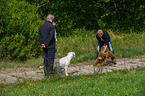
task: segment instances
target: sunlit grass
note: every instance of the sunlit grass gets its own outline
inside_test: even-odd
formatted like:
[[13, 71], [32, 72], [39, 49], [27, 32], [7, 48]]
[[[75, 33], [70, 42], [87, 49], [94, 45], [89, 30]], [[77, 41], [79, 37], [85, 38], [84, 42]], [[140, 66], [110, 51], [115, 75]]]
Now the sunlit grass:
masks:
[[39, 58], [33, 58], [22, 62], [18, 61], [11, 61], [7, 60], [9, 61], [4, 60], [0, 62], [0, 69], [3, 68], [13, 68], [14, 69], [23, 67], [27, 68], [31, 68], [29, 67], [34, 68], [44, 65], [43, 64], [43, 59], [41, 55]]
[[[81, 29], [77, 29], [73, 31], [74, 34], [70, 36], [66, 37], [56, 36], [58, 37], [57, 46], [57, 54], [56, 58], [61, 58], [67, 55], [67, 53], [72, 51], [76, 53], [76, 58], [71, 60], [71, 63], [81, 62], [91, 60], [95, 60], [96, 58], [97, 43], [98, 43], [96, 39], [96, 32], [94, 31], [88, 31], [83, 28]], [[110, 31], [112, 30], [107, 30], [110, 35], [114, 51], [116, 58], [124, 58], [136, 56], [140, 55], [144, 55], [145, 51], [145, 33], [138, 34], [134, 33], [126, 34], [119, 32], [121, 33]], [[7, 61], [5, 60], [0, 62], [0, 68], [8, 68], [27, 67], [35, 67], [42, 66], [43, 64], [43, 56], [38, 57], [40, 58], [32, 58], [26, 61], [22, 62]]]
[[26, 81], [22, 83], [18, 82], [14, 83], [15, 84], [0, 85], [1, 89], [1, 95], [14, 96], [29, 96], [35, 95], [40, 96], [48, 96], [49, 93], [49, 96], [69, 96], [67, 95], [74, 96], [83, 96], [81, 95], [90, 96], [94, 96], [99, 95], [104, 96], [126, 96], [124, 95], [133, 96], [143, 96], [145, 93], [144, 88], [145, 90], [145, 74], [144, 72], [145, 68], [136, 68], [138, 69], [124, 70], [119, 70], [112, 72], [114, 73], [97, 74], [83, 75], [77, 76], [59, 77], [51, 78], [47, 78], [40, 80], [35, 81], [31, 80], [26, 80]]
[[145, 60], [140, 60], [140, 62], [145, 62]]

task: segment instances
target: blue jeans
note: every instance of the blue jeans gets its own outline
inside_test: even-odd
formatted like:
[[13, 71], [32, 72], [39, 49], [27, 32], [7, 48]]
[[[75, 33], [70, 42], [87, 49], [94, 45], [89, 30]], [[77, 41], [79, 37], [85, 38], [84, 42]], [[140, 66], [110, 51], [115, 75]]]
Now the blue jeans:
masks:
[[[108, 44], [109, 51], [113, 53], [114, 55], [113, 47], [111, 41], [109, 41]], [[103, 47], [103, 45], [100, 45], [100, 43], [98, 41], [97, 52], [96, 58], [98, 58], [99, 51], [101, 51], [101, 47]]]

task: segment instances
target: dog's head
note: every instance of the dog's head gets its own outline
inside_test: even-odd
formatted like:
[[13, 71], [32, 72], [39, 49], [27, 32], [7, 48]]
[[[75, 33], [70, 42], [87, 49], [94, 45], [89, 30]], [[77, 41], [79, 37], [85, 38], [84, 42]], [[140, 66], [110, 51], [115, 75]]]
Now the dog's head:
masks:
[[103, 52], [99, 52], [98, 57], [99, 60], [101, 60], [105, 58], [105, 54]]
[[75, 52], [69, 52], [68, 55], [72, 55], [73, 58], [75, 58]]

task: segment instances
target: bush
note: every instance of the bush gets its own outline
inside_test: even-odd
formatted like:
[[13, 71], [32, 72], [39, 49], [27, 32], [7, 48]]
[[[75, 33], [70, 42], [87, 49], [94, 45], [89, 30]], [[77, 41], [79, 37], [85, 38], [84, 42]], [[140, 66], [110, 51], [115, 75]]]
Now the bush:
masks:
[[39, 19], [39, 15], [37, 14], [37, 10], [38, 10], [36, 6], [33, 6], [26, 2], [27, 1], [22, 1], [18, 2], [17, 0], [10, 0], [6, 1], [2, 0], [1, 4], [0, 5], [1, 6], [0, 9], [1, 13], [0, 14], [0, 22], [1, 20], [0, 26], [1, 24], [0, 33], [0, 37], [1, 35], [0, 42], [0, 57], [3, 59], [12, 59], [26, 60], [24, 59], [31, 57], [36, 56], [41, 52], [38, 40], [38, 29], [42, 22], [43, 21]]

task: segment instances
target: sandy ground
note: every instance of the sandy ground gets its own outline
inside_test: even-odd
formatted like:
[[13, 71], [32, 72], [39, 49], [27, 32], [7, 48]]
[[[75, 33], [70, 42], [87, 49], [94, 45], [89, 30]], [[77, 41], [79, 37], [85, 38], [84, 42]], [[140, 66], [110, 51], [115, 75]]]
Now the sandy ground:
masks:
[[[27, 79], [31, 78], [35, 80], [42, 79], [46, 78], [44, 77], [43, 68], [18, 68], [16, 69], [1, 69], [0, 72], [0, 83], [13, 83], [17, 81], [24, 81], [22, 80]], [[108, 72], [112, 72], [113, 70], [126, 69], [135, 68], [139, 66], [141, 67], [145, 67], [145, 55], [141, 56], [132, 58], [125, 58], [117, 59], [117, 63], [116, 65], [109, 63], [109, 60], [107, 64], [108, 65], [103, 66], [102, 73]], [[93, 65], [93, 61], [87, 61], [89, 62], [85, 62], [72, 64], [69, 65], [68, 72], [70, 76], [77, 75], [90, 74], [94, 73], [94, 69], [92, 63]], [[98, 70], [97, 67], [95, 68], [96, 72]], [[62, 73], [61, 74], [62, 76], [66, 76]]]

